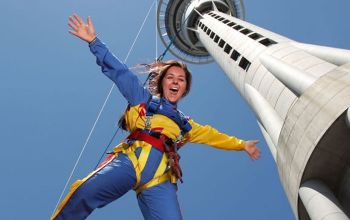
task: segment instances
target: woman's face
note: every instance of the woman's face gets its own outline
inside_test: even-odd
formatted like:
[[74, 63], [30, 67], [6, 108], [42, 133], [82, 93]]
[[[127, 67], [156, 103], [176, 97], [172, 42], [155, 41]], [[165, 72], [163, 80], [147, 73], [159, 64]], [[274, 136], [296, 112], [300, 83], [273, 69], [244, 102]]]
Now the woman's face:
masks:
[[180, 67], [176, 66], [171, 66], [167, 71], [162, 81], [163, 95], [168, 101], [175, 103], [179, 101], [185, 92], [187, 87], [186, 74], [184, 70]]

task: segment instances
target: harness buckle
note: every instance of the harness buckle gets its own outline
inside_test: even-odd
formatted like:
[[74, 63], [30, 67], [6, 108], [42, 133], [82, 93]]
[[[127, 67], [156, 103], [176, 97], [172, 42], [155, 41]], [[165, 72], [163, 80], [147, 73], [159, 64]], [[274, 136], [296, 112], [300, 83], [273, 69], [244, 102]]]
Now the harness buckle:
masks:
[[148, 116], [146, 116], [145, 125], [145, 130], [149, 130], [147, 131], [151, 130], [151, 116], [146, 115]]
[[177, 137], [174, 142], [178, 144], [178, 143], [182, 142], [184, 138], [181, 132], [178, 137], [177, 135]]

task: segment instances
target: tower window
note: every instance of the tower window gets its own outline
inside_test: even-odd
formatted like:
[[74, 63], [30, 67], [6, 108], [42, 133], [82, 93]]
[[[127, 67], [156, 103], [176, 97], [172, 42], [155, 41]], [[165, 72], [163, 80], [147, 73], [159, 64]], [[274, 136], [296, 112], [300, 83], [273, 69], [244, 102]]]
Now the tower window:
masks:
[[222, 22], [225, 24], [229, 23], [230, 21], [226, 19]]
[[212, 40], [214, 38], [215, 34], [214, 32], [211, 32], [210, 37]]
[[204, 28], [204, 32], [206, 32], [208, 28], [207, 27], [206, 25]]
[[237, 24], [233, 22], [231, 22], [227, 24], [227, 25], [231, 27]]
[[246, 28], [240, 31], [240, 32], [246, 35], [250, 33], [252, 33], [252, 31]]
[[232, 60], [237, 61], [238, 57], [239, 59], [240, 54], [241, 53], [239, 53], [235, 50], [233, 50], [233, 51], [230, 57], [232, 58], [230, 59], [234, 59]]
[[222, 17], [221, 17], [217, 20], [222, 21], [225, 19]]
[[275, 44], [276, 44], [278, 43], [268, 38], [266, 38], [258, 42], [268, 47], [269, 46]]
[[232, 49], [232, 47], [228, 44], [227, 43], [224, 49], [224, 53], [225, 51], [228, 55]]
[[207, 35], [210, 35], [211, 31], [208, 27], [207, 33], [206, 31]]
[[262, 37], [263, 37], [263, 36], [257, 33], [252, 33], [254, 34], [249, 35], [250, 38], [254, 40], [256, 40]]
[[219, 47], [223, 48], [226, 42], [222, 39], [221, 39], [218, 45], [219, 45]]
[[248, 71], [249, 68], [251, 64], [245, 57], [242, 57], [239, 63], [239, 66], [246, 71]]
[[217, 43], [220, 39], [220, 38], [217, 34], [214, 39], [214, 42]]
[[242, 29], [244, 27], [240, 25], [237, 25], [233, 27], [233, 29], [238, 30]]

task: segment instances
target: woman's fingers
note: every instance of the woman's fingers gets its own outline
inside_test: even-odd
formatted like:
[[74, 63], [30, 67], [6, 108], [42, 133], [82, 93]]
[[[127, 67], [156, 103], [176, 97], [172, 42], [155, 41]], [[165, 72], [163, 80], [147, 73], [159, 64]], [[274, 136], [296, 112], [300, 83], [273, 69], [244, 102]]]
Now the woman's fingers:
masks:
[[80, 25], [84, 25], [84, 23], [80, 16], [79, 16], [76, 14], [73, 15], [76, 20]]
[[73, 16], [69, 16], [69, 21], [72, 22], [70, 23], [76, 27], [74, 28], [78, 28], [80, 25], [80, 24]]
[[87, 19], [87, 23], [89, 27], [94, 28], [93, 25], [92, 21], [91, 16], [88, 16]]
[[256, 160], [260, 158], [261, 153], [259, 149], [257, 147], [256, 149], [253, 153], [253, 159]]
[[257, 140], [251, 140], [246, 142], [246, 148], [245, 148], [248, 154], [251, 159], [255, 160], [259, 159], [261, 154], [260, 150], [256, 145], [260, 142]]
[[259, 142], [259, 140], [252, 140], [252, 142], [251, 140], [252, 144], [257, 145]]
[[79, 36], [75, 31], [69, 30], [68, 31], [69, 33], [75, 36], [79, 37]]
[[90, 33], [91, 33], [95, 35], [96, 35], [95, 32], [94, 26], [92, 21], [91, 16], [88, 16], [87, 21], [87, 25], [89, 29]]
[[68, 24], [70, 28], [76, 32], [78, 31], [78, 29], [73, 23], [69, 21]]

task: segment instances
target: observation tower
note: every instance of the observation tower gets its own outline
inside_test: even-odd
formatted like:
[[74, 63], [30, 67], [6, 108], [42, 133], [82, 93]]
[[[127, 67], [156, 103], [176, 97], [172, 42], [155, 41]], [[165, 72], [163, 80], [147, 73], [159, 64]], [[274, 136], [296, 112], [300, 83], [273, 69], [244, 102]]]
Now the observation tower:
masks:
[[350, 113], [349, 109], [350, 103], [350, 51], [346, 50], [301, 43], [292, 40], [244, 21], [245, 13], [243, 2], [239, 0], [160, 0], [158, 7], [158, 30], [163, 43], [167, 46], [172, 54], [187, 62], [198, 64], [217, 62], [240, 93], [246, 100], [256, 115], [258, 124], [276, 163], [281, 181], [293, 211], [297, 219], [349, 219], [350, 215]]

